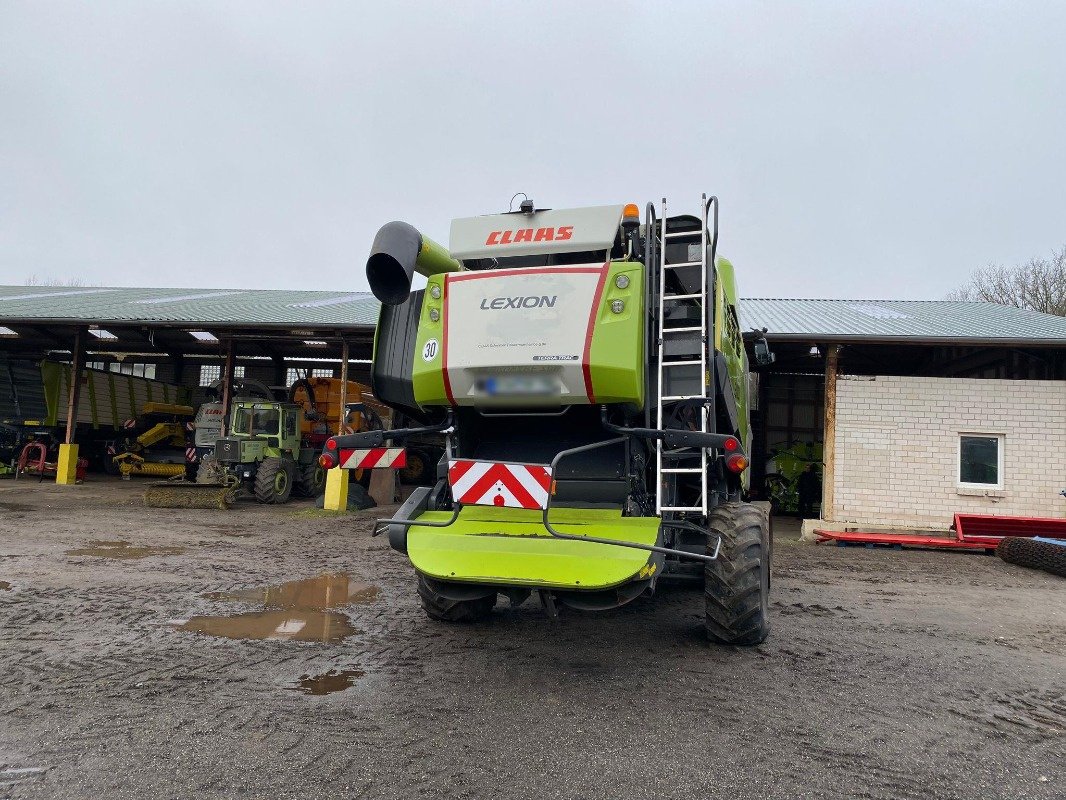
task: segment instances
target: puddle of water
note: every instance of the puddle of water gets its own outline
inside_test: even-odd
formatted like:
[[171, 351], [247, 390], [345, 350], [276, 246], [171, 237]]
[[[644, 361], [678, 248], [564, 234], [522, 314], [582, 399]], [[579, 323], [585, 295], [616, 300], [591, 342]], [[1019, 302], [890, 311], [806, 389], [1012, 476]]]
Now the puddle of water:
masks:
[[138, 559], [158, 555], [175, 555], [184, 553], [186, 548], [167, 546], [151, 546], [133, 547], [129, 541], [99, 541], [90, 541], [87, 547], [65, 551], [67, 556], [90, 556], [119, 559]]
[[220, 533], [224, 536], [239, 538], [247, 538], [252, 537], [256, 534], [247, 532], [223, 531]]
[[204, 599], [260, 604], [267, 608], [310, 610], [328, 610], [352, 604], [365, 604], [376, 600], [380, 592], [378, 587], [355, 580], [343, 573], [321, 575], [303, 580], [291, 581], [272, 586], [224, 592], [214, 592], [203, 595]]
[[343, 614], [316, 610], [272, 610], [259, 612], [250, 612], [227, 616], [196, 616], [177, 626], [179, 630], [232, 639], [277, 640], [329, 642], [339, 641], [358, 632]]
[[6, 502], [0, 502], [0, 509], [2, 509], [13, 512], [26, 512], [34, 510], [32, 506], [25, 504]]
[[7, 581], [0, 581], [0, 591], [10, 591], [12, 588], [11, 583]]
[[365, 676], [365, 671], [357, 669], [340, 671], [332, 670], [318, 675], [303, 675], [295, 686], [287, 687], [291, 690], [311, 695], [323, 695], [343, 691], [352, 686], [357, 679]]
[[176, 625], [181, 630], [227, 638], [250, 639], [271, 639], [330, 642], [339, 641], [357, 632], [345, 615], [330, 610], [353, 604], [364, 604], [376, 600], [380, 592], [378, 587], [353, 579], [345, 573], [332, 573], [270, 586], [223, 592], [214, 592], [202, 595], [205, 599], [263, 606], [264, 610], [225, 616], [197, 616]]

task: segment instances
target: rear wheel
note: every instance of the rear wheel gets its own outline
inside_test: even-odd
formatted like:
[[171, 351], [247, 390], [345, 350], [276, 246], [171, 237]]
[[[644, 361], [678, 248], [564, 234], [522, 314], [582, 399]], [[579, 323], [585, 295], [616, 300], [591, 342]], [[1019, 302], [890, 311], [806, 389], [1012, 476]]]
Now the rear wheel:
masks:
[[258, 503], [273, 504], [283, 504], [289, 500], [292, 492], [295, 472], [295, 463], [286, 459], [276, 458], [267, 458], [260, 463], [254, 481], [254, 493]]
[[[418, 575], [418, 591], [424, 610], [429, 617], [439, 621], [469, 623], [482, 620], [489, 616], [497, 601], [497, 596], [495, 592], [489, 595], [462, 600], [453, 599], [444, 595], [434, 585], [434, 581]], [[478, 591], [472, 587], [472, 591]]]
[[713, 509], [708, 518], [710, 537], [707, 551], [712, 552], [720, 535], [721, 545], [717, 559], [705, 563], [705, 627], [709, 639], [718, 643], [736, 645], [755, 645], [765, 640], [769, 632], [769, 618], [770, 540], [765, 517], [759, 509], [748, 503], [726, 502]]
[[315, 497], [323, 493], [326, 481], [326, 471], [316, 460], [306, 464], [297, 465], [296, 480], [294, 487], [294, 493], [301, 497]]

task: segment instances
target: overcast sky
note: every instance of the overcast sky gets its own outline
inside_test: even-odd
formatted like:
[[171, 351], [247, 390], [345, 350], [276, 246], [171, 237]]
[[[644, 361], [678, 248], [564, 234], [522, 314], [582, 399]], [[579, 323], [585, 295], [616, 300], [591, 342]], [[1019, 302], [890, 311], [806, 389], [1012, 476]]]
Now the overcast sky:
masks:
[[481, 3], [45, 2], [0, 0], [0, 283], [77, 279], [88, 285], [366, 289], [363, 266], [375, 230], [387, 220], [404, 219], [445, 244], [450, 218], [505, 210], [512, 194], [524, 190], [541, 206], [560, 207], [668, 199], [673, 212], [694, 212], [704, 190], [722, 198], [720, 250], [737, 264], [742, 296], [938, 299], [984, 264], [1022, 262], [1066, 244], [1066, 3], [751, 3], [567, 2]]

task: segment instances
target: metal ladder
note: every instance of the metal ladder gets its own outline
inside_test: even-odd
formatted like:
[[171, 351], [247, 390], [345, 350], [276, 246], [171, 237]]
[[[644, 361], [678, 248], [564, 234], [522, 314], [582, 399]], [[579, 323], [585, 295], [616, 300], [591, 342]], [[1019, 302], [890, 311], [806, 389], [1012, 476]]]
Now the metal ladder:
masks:
[[[708, 328], [707, 265], [708, 233], [707, 229], [708, 199], [705, 194], [701, 197], [700, 230], [669, 231], [666, 199], [662, 198], [662, 220], [660, 224], [657, 338], [658, 342], [657, 353], [658, 387], [656, 427], [662, 430], [664, 419], [664, 406], [680, 401], [705, 397], [703, 393], [692, 395], [664, 395], [665, 379], [671, 369], [699, 365], [700, 385], [706, 386], [708, 366]], [[663, 443], [656, 440], [656, 512], [659, 516], [664, 512], [699, 512], [705, 516], [708, 512], [708, 454], [706, 449], [699, 449], [700, 467], [664, 466]], [[664, 475], [692, 474], [700, 476], [700, 505], [692, 506], [663, 505]], [[700, 269], [699, 292], [684, 294], [666, 294], [668, 270], [699, 265]], [[667, 337], [696, 334], [700, 336], [699, 359], [667, 359], [664, 344]], [[700, 326], [666, 327], [666, 311], [674, 304], [684, 302], [694, 303], [698, 306]], [[667, 244], [680, 242], [694, 244], [699, 241], [699, 261], [667, 262]], [[708, 433], [708, 412], [706, 404], [701, 403], [699, 407], [700, 430]], [[695, 454], [688, 449], [687, 457], [690, 462]]]

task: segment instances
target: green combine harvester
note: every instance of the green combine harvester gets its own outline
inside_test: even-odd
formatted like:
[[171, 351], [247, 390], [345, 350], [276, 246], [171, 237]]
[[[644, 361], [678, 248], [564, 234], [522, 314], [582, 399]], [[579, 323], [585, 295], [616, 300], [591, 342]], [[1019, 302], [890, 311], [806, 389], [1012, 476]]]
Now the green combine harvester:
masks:
[[[659, 580], [674, 578], [703, 582], [708, 636], [725, 644], [757, 644], [767, 637], [771, 543], [765, 514], [746, 501], [750, 441], [747, 358], [737, 315], [734, 268], [716, 255], [718, 199], [704, 197], [699, 216], [667, 216], [649, 203], [643, 220], [633, 204], [562, 210], [537, 209], [527, 200], [517, 212], [453, 220], [448, 251], [403, 222], [391, 222], [379, 230], [366, 266], [369, 284], [381, 304], [371, 376], [376, 397], [423, 426], [332, 437], [322, 453], [322, 466], [365, 464], [395, 452], [408, 438], [440, 431], [447, 443], [435, 485], [417, 488], [392, 519], [380, 520], [375, 533], [387, 533], [392, 547], [408, 556], [417, 574], [418, 592], [430, 618], [468, 622], [488, 616], [501, 594], [517, 605], [534, 593], [553, 617], [560, 606], [591, 611], [615, 608], [654, 591]], [[761, 364], [773, 359], [761, 337], [754, 348]], [[424, 290], [410, 290], [415, 271], [429, 279]]]

